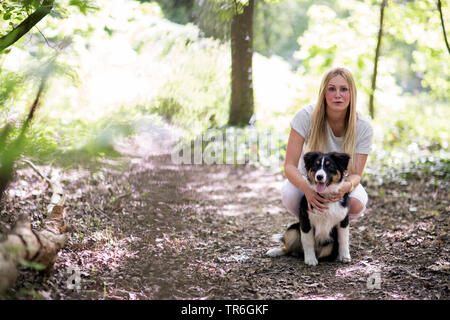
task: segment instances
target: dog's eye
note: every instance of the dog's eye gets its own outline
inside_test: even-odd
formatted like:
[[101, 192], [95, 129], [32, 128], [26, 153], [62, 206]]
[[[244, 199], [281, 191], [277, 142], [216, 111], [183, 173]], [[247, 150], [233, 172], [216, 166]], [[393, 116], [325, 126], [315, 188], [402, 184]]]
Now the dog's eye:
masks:
[[329, 166], [330, 164], [329, 160], [328, 162], [327, 160], [325, 163], [326, 166]]
[[320, 165], [320, 161], [318, 161], [320, 160], [316, 161], [316, 165]]

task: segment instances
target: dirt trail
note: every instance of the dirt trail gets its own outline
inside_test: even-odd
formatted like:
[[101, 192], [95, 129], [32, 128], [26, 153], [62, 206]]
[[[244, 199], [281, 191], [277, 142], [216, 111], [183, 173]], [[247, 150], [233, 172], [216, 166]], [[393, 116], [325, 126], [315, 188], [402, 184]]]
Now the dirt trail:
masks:
[[[281, 232], [295, 220], [284, 209], [280, 199], [279, 188], [283, 180], [281, 175], [268, 169], [225, 165], [173, 165], [169, 155], [134, 154], [129, 152], [119, 161], [106, 161], [101, 167], [64, 171], [62, 176], [67, 187], [69, 220], [73, 230], [68, 244], [60, 253], [50, 278], [33, 271], [23, 271], [15, 287], [8, 293], [8, 297], [19, 299], [41, 298], [50, 299], [449, 299], [449, 200], [447, 190], [448, 182], [429, 185], [426, 177], [410, 181], [404, 186], [389, 184], [368, 187], [370, 201], [366, 216], [351, 223], [351, 264], [323, 263], [316, 267], [307, 267], [299, 259], [291, 257], [269, 258], [264, 254], [268, 248], [276, 246], [270, 239], [272, 234]], [[0, 218], [4, 227], [19, 209], [18, 200], [24, 202], [21, 207], [31, 211], [39, 210], [45, 203], [28, 207], [24, 204], [45, 196], [32, 190], [45, 190], [45, 184], [28, 169], [20, 170], [16, 181], [11, 187]], [[75, 268], [80, 277], [70, 276], [69, 267]], [[79, 290], [69, 288], [70, 283], [80, 284]], [[31, 195], [22, 200], [28, 191]]]

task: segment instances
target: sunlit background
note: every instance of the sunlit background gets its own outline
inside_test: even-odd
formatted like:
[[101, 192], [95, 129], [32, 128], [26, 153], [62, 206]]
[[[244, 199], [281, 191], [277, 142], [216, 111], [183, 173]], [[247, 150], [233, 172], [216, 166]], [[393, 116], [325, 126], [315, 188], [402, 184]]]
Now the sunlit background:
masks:
[[[147, 132], [145, 145], [156, 148], [156, 140], [176, 141], [178, 137], [193, 138], [212, 128], [225, 128], [229, 115], [231, 58], [228, 31], [229, 24], [213, 12], [222, 1], [174, 1], [95, 0], [94, 6], [83, 14], [76, 8], [67, 6], [62, 13], [46, 17], [29, 34], [0, 56], [1, 75], [0, 126], [22, 120], [36, 92], [42, 66], [55, 57], [56, 61], [50, 82], [30, 133], [26, 155], [43, 162], [77, 154], [85, 154], [90, 157], [105, 156], [114, 144], [133, 134]], [[253, 73], [255, 101], [255, 127], [262, 130], [272, 129], [279, 137], [279, 148], [283, 157], [290, 121], [295, 112], [316, 99], [321, 77], [326, 70], [337, 65], [346, 66], [354, 73], [358, 88], [358, 110], [368, 116], [368, 103], [379, 24], [379, 2], [366, 0], [316, 1], [281, 0], [277, 1], [258, 1], [255, 11]], [[413, 166], [436, 166], [438, 171], [448, 168], [448, 154], [450, 107], [450, 56], [445, 43], [439, 15], [434, 1], [393, 1], [387, 6], [375, 96], [375, 143], [367, 174], [378, 175], [392, 167], [403, 165], [406, 175]], [[448, 3], [443, 1], [444, 21], [450, 26]], [[3, 20], [2, 30], [7, 30], [7, 21]]]

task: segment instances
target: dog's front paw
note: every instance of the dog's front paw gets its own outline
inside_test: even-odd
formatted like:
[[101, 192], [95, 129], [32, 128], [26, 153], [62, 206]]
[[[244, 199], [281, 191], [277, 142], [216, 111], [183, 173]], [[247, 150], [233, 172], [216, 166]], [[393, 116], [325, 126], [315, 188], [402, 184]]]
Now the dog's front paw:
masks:
[[341, 254], [338, 258], [339, 261], [345, 263], [350, 263], [351, 261], [351, 259], [350, 255], [342, 255], [341, 257]]
[[306, 256], [305, 254], [305, 264], [309, 265], [310, 266], [314, 266], [318, 265], [318, 261], [316, 257], [314, 256]]

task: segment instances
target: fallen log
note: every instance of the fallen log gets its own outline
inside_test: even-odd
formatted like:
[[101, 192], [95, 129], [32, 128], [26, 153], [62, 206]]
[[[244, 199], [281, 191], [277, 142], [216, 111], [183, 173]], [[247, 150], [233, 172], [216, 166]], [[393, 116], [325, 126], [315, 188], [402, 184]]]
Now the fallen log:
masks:
[[[38, 231], [32, 228], [29, 215], [22, 213], [19, 217], [14, 227], [5, 240], [0, 243], [0, 294], [13, 285], [18, 275], [18, 267], [21, 262], [30, 262], [42, 264], [44, 266], [47, 273], [52, 272], [57, 253], [65, 244], [68, 238], [64, 207], [65, 197], [57, 175], [55, 171], [50, 180], [47, 180], [52, 190], [52, 195], [50, 203], [47, 209], [47, 215]], [[37, 170], [35, 166], [33, 170]]]

